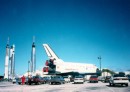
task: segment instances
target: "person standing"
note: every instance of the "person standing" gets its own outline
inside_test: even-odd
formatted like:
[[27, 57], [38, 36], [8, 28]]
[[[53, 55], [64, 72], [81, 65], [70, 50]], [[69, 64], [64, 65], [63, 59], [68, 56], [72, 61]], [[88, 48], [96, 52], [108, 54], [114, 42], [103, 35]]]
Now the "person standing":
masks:
[[24, 74], [21, 78], [22, 82], [22, 85], [26, 84], [25, 83], [25, 79]]

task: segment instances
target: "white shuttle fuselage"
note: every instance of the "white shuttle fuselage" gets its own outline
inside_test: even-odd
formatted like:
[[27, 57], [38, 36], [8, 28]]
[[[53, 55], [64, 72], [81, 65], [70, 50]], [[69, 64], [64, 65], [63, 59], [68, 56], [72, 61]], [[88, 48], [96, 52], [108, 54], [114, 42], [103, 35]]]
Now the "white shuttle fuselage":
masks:
[[[48, 68], [47, 71], [43, 69], [44, 72], [47, 72], [49, 71], [49, 69], [53, 71], [53, 70], [59, 73], [64, 73], [73, 72], [77, 72], [81, 74], [88, 73], [96, 73], [98, 69], [94, 64], [90, 64], [80, 63], [66, 62], [62, 61], [64, 60], [59, 59], [59, 58], [52, 50], [47, 44], [43, 44], [44, 47], [48, 57], [50, 60], [51, 61], [46, 61], [46, 67]], [[48, 73], [44, 73], [46, 74]]]
[[85, 73], [96, 73], [97, 67], [96, 66], [92, 64], [78, 63], [66, 62], [62, 62], [64, 63], [60, 63], [56, 64], [56, 71], [63, 73], [70, 72], [77, 72], [82, 74]]

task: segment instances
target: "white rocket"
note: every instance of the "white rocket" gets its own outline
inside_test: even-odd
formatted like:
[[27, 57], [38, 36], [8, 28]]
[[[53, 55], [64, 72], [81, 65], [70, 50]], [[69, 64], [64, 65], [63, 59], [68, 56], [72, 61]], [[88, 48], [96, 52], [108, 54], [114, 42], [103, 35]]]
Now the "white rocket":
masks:
[[15, 75], [15, 45], [12, 45], [10, 51], [10, 76], [13, 78]]
[[9, 62], [8, 67], [9, 75], [9, 79], [10, 79], [12, 75], [11, 74], [11, 64], [12, 60], [11, 56], [12, 58], [13, 47], [11, 45], [10, 51]]
[[36, 48], [35, 43], [35, 38], [33, 36], [33, 41], [31, 54], [31, 72], [34, 73], [35, 73], [36, 69], [36, 53], [35, 46]]
[[9, 37], [8, 40], [6, 47], [6, 51], [5, 62], [5, 66], [4, 79], [9, 79]]
[[9, 37], [8, 40], [6, 47], [6, 51], [5, 62], [5, 66], [4, 79], [12, 79], [15, 75], [15, 45], [12, 45], [10, 49], [9, 46]]

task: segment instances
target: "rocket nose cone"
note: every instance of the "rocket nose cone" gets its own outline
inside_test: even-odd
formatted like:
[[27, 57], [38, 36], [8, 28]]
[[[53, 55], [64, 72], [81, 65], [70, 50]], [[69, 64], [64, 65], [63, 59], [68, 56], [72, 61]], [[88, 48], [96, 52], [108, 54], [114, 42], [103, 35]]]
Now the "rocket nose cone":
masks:
[[15, 45], [13, 43], [13, 48], [15, 48]]
[[8, 46], [9, 46], [9, 44], [5, 45]]

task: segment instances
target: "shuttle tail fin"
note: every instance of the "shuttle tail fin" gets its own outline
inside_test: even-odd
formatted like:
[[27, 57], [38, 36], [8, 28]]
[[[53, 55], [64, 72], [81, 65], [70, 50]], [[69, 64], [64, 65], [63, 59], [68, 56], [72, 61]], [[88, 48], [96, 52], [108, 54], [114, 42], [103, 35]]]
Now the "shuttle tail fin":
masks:
[[43, 44], [43, 46], [49, 59], [53, 59], [58, 60], [59, 58], [49, 46], [48, 44]]

